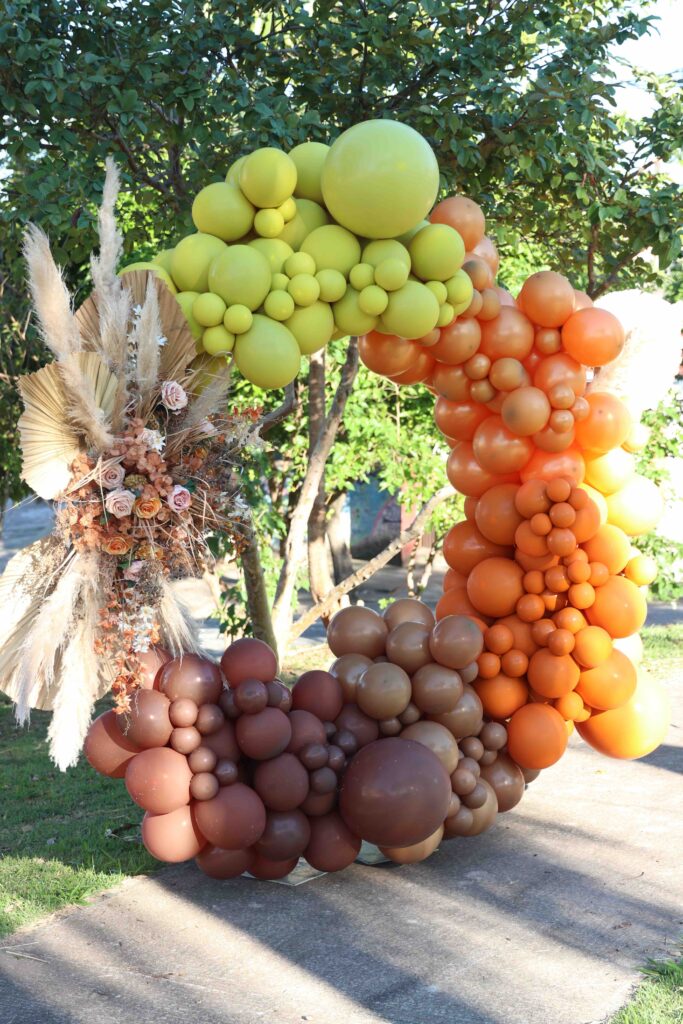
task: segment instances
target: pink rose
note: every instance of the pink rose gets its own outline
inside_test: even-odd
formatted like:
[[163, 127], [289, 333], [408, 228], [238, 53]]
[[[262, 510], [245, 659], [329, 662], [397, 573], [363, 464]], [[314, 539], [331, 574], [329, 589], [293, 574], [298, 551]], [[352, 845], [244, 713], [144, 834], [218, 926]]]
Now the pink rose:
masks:
[[112, 490], [105, 500], [105, 507], [108, 512], [117, 518], [123, 518], [131, 514], [136, 497], [132, 491], [125, 489]]
[[125, 470], [121, 464], [117, 463], [103, 467], [101, 471], [101, 482], [103, 487], [108, 490], [113, 490], [120, 487], [123, 482], [125, 475]]
[[171, 510], [178, 513], [187, 510], [190, 506], [192, 499], [191, 493], [185, 488], [179, 485], [175, 485], [172, 490], [168, 495], [166, 499], [167, 503]]
[[135, 560], [123, 571], [123, 576], [125, 580], [133, 582], [137, 581], [140, 573], [145, 564], [143, 560]]
[[175, 381], [166, 381], [162, 383], [161, 394], [161, 403], [168, 409], [172, 411], [178, 411], [186, 407], [188, 401], [187, 394], [180, 384]]

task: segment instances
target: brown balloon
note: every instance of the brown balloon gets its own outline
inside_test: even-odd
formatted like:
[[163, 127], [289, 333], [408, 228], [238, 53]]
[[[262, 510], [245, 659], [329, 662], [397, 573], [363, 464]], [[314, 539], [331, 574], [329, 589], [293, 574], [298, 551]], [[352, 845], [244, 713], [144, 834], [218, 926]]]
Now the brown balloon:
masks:
[[430, 716], [430, 720], [438, 722], [446, 727], [457, 740], [476, 734], [480, 731], [483, 720], [483, 709], [481, 701], [476, 693], [469, 685], [465, 685], [462, 696], [459, 700], [454, 710], [440, 715]]
[[324, 726], [320, 719], [308, 711], [301, 709], [291, 711], [288, 717], [291, 728], [291, 738], [286, 748], [289, 753], [297, 753], [303, 748], [313, 743], [325, 744], [327, 739]]
[[477, 782], [473, 790], [461, 797], [462, 803], [470, 809], [474, 810], [484, 805], [487, 799], [488, 791], [486, 787], [481, 782]]
[[113, 778], [123, 778], [129, 763], [141, 749], [127, 737], [122, 735], [117, 725], [118, 716], [113, 710], [109, 710], [94, 720], [90, 726], [84, 742], [84, 755], [92, 767], [100, 773]]
[[268, 697], [268, 706], [277, 708], [285, 713], [289, 712], [292, 706], [292, 696], [290, 690], [279, 680], [274, 680], [265, 684]]
[[217, 762], [213, 771], [218, 781], [220, 786], [232, 785], [239, 780], [239, 770], [237, 764], [233, 761], [227, 758], [220, 758]]
[[466, 615], [449, 615], [440, 620], [433, 630], [430, 642], [430, 648], [433, 659], [440, 664], [446, 667], [457, 670], [465, 667], [478, 658], [483, 648], [483, 635], [480, 628]]
[[475, 681], [479, 674], [478, 662], [474, 661], [459, 670], [459, 674], [464, 685], [465, 684], [469, 684]]
[[476, 788], [477, 782], [477, 776], [473, 773], [462, 767], [457, 767], [451, 775], [451, 783], [453, 792], [460, 797], [464, 797], [470, 793]]
[[495, 722], [487, 722], [483, 727], [479, 735], [479, 739], [487, 750], [499, 751], [507, 744], [507, 730], [503, 724]]
[[216, 766], [217, 762], [217, 755], [209, 748], [201, 745], [188, 756], [188, 763], [192, 773], [212, 772]]
[[481, 776], [493, 789], [496, 795], [499, 812], [506, 812], [518, 804], [524, 795], [525, 785], [524, 776], [521, 769], [505, 754], [500, 754], [492, 764], [482, 768]]
[[441, 763], [449, 776], [454, 772], [458, 764], [459, 754], [458, 744], [448, 729], [436, 722], [423, 720], [405, 728], [401, 734], [402, 739], [415, 741], [422, 744], [432, 751]]
[[328, 765], [337, 774], [345, 767], [346, 761], [346, 756], [343, 750], [334, 744], [330, 744], [327, 749], [328, 757]]
[[444, 823], [444, 839], [450, 839], [468, 834], [468, 830], [474, 825], [474, 812], [462, 804], [455, 815], [447, 817]]
[[195, 773], [190, 783], [190, 792], [193, 799], [198, 800], [207, 800], [215, 797], [219, 789], [219, 782], [215, 775], [209, 772]]
[[422, 713], [415, 703], [411, 700], [406, 708], [399, 717], [399, 721], [404, 725], [410, 725], [420, 720], [422, 716]]
[[[362, 712], [375, 720], [380, 720], [399, 715], [406, 709], [411, 697], [411, 682], [407, 673], [398, 665], [387, 662], [371, 665], [359, 680], [356, 691], [356, 701]], [[412, 628], [414, 624], [404, 624], [404, 627]], [[417, 629], [424, 629], [418, 625]]]
[[459, 810], [461, 806], [461, 801], [457, 794], [453, 791], [446, 816], [448, 818], [454, 816]]
[[398, 736], [402, 730], [403, 726], [400, 720], [396, 717], [392, 717], [392, 718], [381, 720], [379, 724], [380, 736]]
[[479, 760], [479, 763], [482, 767], [488, 765], [492, 764], [496, 759], [497, 755], [497, 751], [489, 750], [485, 750], [484, 753]]
[[354, 862], [360, 850], [361, 840], [348, 826], [337, 812], [333, 811], [327, 814], [312, 818], [310, 822], [311, 833], [309, 842], [304, 852], [304, 857], [312, 867], [320, 871], [332, 872], [342, 870]]
[[383, 617], [390, 632], [404, 622], [420, 623], [432, 629], [435, 623], [434, 615], [429, 607], [421, 601], [409, 598], [395, 600], [384, 610]]
[[481, 773], [481, 767], [478, 761], [463, 755], [458, 764], [458, 768], [466, 770], [472, 773], [478, 779]]
[[288, 716], [277, 708], [266, 707], [257, 714], [244, 715], [236, 721], [235, 732], [238, 744], [245, 755], [256, 760], [264, 760], [275, 757], [286, 749], [292, 738], [292, 729]]
[[131, 798], [142, 808], [155, 814], [166, 814], [188, 803], [190, 799], [189, 787], [192, 776], [186, 757], [179, 753], [166, 747], [145, 750], [135, 756], [126, 767], [125, 784]]
[[202, 741], [202, 736], [194, 726], [174, 728], [171, 732], [169, 742], [173, 750], [185, 755], [189, 754], [199, 747]]
[[223, 712], [219, 706], [215, 704], [203, 704], [198, 711], [198, 716], [195, 725], [199, 732], [203, 735], [208, 735], [217, 731], [222, 725], [224, 721], [224, 716]]
[[240, 712], [248, 715], [257, 714], [267, 707], [268, 701], [268, 692], [264, 683], [256, 679], [247, 679], [239, 683], [234, 691], [234, 699], [235, 705]]
[[287, 812], [268, 812], [266, 818], [266, 825], [263, 833], [254, 848], [256, 853], [272, 861], [281, 861], [301, 857], [310, 839], [311, 831], [309, 822], [305, 814], [300, 809]]
[[235, 703], [235, 695], [233, 690], [227, 689], [229, 690], [223, 690], [219, 699], [218, 703], [224, 714], [229, 720], [234, 720], [242, 714]]
[[271, 648], [262, 641], [254, 638], [242, 638], [231, 644], [224, 653], [221, 659], [221, 668], [231, 688], [237, 687], [240, 683], [247, 679], [256, 679], [264, 683], [272, 681], [277, 673], [277, 660]]
[[264, 831], [266, 822], [266, 812], [263, 802], [254, 790], [240, 782], [231, 786], [220, 788], [215, 798], [195, 804], [195, 815], [198, 826], [209, 842], [224, 849], [246, 849], [257, 841]]
[[196, 858], [196, 865], [208, 876], [215, 879], [224, 880], [238, 877], [250, 869], [253, 856], [251, 850], [225, 850], [208, 843]]
[[368, 608], [361, 606], [352, 606], [341, 609], [333, 616], [327, 629], [327, 642], [335, 658], [347, 654], [362, 654], [372, 659], [384, 654], [386, 638], [388, 634], [387, 625], [380, 615]]
[[347, 758], [353, 756], [359, 748], [358, 741], [353, 733], [346, 729], [341, 729], [333, 735], [333, 745], [337, 746]]
[[186, 727], [193, 726], [197, 720], [199, 709], [196, 703], [188, 698], [181, 698], [170, 703], [169, 711], [169, 717], [171, 724], [175, 727]]
[[383, 854], [395, 863], [406, 865], [420, 862], [426, 859], [437, 850], [443, 838], [445, 826], [441, 825], [431, 836], [419, 843], [406, 847], [393, 848], [389, 847], [381, 847], [380, 849]]
[[317, 793], [311, 792], [301, 804], [299, 809], [309, 817], [316, 817], [324, 815], [330, 812], [336, 806], [337, 800], [337, 791], [328, 793]]
[[386, 655], [390, 662], [401, 667], [404, 671], [411, 675], [423, 666], [431, 662], [430, 644], [431, 628], [425, 624], [413, 622], [403, 622], [397, 626], [389, 633], [386, 643]]
[[334, 721], [341, 711], [344, 699], [341, 685], [338, 679], [329, 672], [314, 670], [303, 673], [296, 682], [292, 690], [292, 707], [297, 710], [305, 710], [315, 715], [323, 722]]
[[326, 766], [328, 762], [328, 747], [324, 744], [314, 743], [301, 748], [298, 753], [298, 756], [305, 768], [310, 771]]
[[350, 702], [355, 701], [355, 693], [358, 680], [367, 668], [373, 663], [371, 659], [359, 654], [346, 654], [336, 659], [330, 667], [329, 672], [338, 679], [342, 689], [344, 702]]
[[334, 771], [328, 766], [324, 766], [311, 772], [309, 776], [309, 783], [312, 791], [318, 793], [326, 793], [335, 791], [337, 787], [337, 777]]
[[157, 686], [172, 702], [182, 698], [188, 698], [194, 701], [197, 705], [217, 702], [223, 688], [223, 684], [219, 668], [210, 660], [191, 653], [185, 653], [181, 658], [173, 659], [162, 666], [157, 677]]
[[152, 689], [140, 689], [133, 692], [130, 699], [130, 708], [127, 714], [116, 715], [116, 724], [120, 732], [132, 742], [142, 749], [165, 746], [168, 742], [173, 728], [169, 716], [170, 702], [164, 694]]
[[143, 817], [141, 829], [143, 843], [150, 854], [159, 860], [170, 863], [179, 863], [197, 856], [206, 844], [206, 840], [197, 826], [192, 809], [188, 804], [166, 814], [152, 814], [148, 812]]
[[298, 861], [298, 857], [283, 861], [274, 861], [266, 858], [254, 851], [252, 855], [248, 871], [254, 877], [261, 880], [275, 880], [283, 878], [292, 872], [297, 865]]
[[207, 747], [213, 751], [219, 759], [227, 759], [237, 762], [240, 758], [240, 750], [235, 737], [235, 727], [231, 721], [226, 720], [218, 731], [207, 736], [202, 737], [201, 745]]
[[463, 684], [459, 673], [454, 670], [446, 668], [434, 662], [430, 662], [420, 668], [412, 677], [412, 700], [422, 712], [429, 714], [440, 714], [454, 710], [463, 693]]
[[542, 770], [536, 769], [529, 769], [519, 766], [524, 778], [527, 785], [534, 781], [540, 774]]
[[305, 799], [309, 791], [309, 782], [308, 773], [296, 756], [291, 753], [284, 753], [273, 759], [259, 763], [254, 773], [253, 785], [267, 808], [276, 811], [288, 811], [296, 809]]
[[151, 689], [156, 688], [155, 683], [159, 670], [166, 663], [171, 660], [171, 654], [166, 650], [160, 647], [151, 647], [147, 652], [137, 652], [136, 658], [139, 665], [139, 672], [137, 677], [141, 688], [146, 689]]
[[[477, 835], [487, 830], [494, 824], [498, 809], [496, 796], [494, 790], [486, 781], [479, 783], [487, 789], [485, 802], [480, 806], [474, 809], [468, 808], [472, 815], [472, 824], [455, 834], [467, 836], [472, 836]], [[456, 814], [455, 818], [447, 819], [446, 828], [448, 830], [450, 823], [456, 821], [458, 816]]]
[[[357, 747], [360, 748], [377, 739], [379, 735], [379, 729], [378, 722], [364, 713], [361, 709], [352, 703], [344, 706], [335, 723], [339, 732], [346, 731], [350, 732], [356, 740]], [[337, 737], [334, 741], [344, 749], [342, 744]]]
[[402, 738], [387, 738], [370, 743], [355, 755], [346, 769], [340, 793], [340, 813], [352, 833], [380, 846], [409, 846], [427, 839], [442, 823], [449, 807], [451, 792], [450, 780], [440, 761], [425, 745]]
[[479, 761], [484, 753], [484, 747], [480, 739], [474, 736], [468, 736], [461, 740], [460, 747], [465, 757], [471, 758], [476, 761]]

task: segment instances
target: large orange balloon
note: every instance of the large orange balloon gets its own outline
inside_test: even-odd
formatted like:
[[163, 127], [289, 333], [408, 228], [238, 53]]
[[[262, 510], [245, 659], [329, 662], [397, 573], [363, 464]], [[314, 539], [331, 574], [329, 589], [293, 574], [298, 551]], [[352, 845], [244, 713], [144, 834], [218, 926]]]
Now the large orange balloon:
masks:
[[505, 397], [501, 407], [501, 417], [506, 427], [514, 434], [525, 437], [533, 435], [544, 428], [552, 411], [547, 395], [539, 388], [526, 386], [518, 388], [510, 393]]
[[645, 598], [637, 586], [623, 576], [610, 576], [607, 582], [595, 590], [595, 602], [585, 611], [590, 624], [601, 626], [614, 638], [622, 638], [638, 631], [644, 623], [647, 616], [647, 606]]
[[494, 719], [507, 719], [517, 710], [527, 703], [528, 697], [528, 688], [522, 679], [508, 676], [503, 673], [499, 673], [491, 678], [485, 679], [478, 679], [474, 684], [474, 688], [482, 703], [485, 714]]
[[523, 482], [536, 478], [548, 481], [558, 476], [567, 477], [575, 484], [579, 484], [583, 479], [585, 472], [585, 464], [583, 456], [578, 446], [572, 446], [563, 452], [555, 453], [537, 450], [519, 474]]
[[671, 715], [669, 695], [661, 683], [641, 671], [634, 694], [625, 704], [618, 708], [594, 714], [587, 722], [577, 723], [577, 729], [583, 740], [605, 756], [623, 759], [633, 759], [645, 756], [657, 747], [664, 739], [668, 730]]
[[664, 511], [664, 499], [657, 485], [651, 480], [636, 473], [623, 487], [607, 496], [606, 501], [609, 521], [618, 526], [629, 536], [637, 536], [652, 531], [658, 523]]
[[373, 331], [359, 338], [359, 352], [361, 360], [371, 371], [384, 375], [397, 374], [407, 370], [415, 361], [421, 349], [414, 342], [392, 335]]
[[506, 473], [502, 475], [498, 475], [483, 469], [474, 455], [472, 443], [468, 442], [460, 442], [452, 449], [447, 462], [447, 476], [452, 486], [461, 493], [467, 496], [479, 497], [494, 484], [506, 482], [517, 482], [519, 478], [517, 473]]
[[534, 372], [533, 379], [534, 386], [539, 387], [547, 393], [558, 385], [569, 385], [577, 397], [583, 395], [586, 385], [586, 371], [584, 366], [563, 351], [544, 358], [538, 365]]
[[489, 411], [479, 403], [471, 402], [452, 402], [440, 396], [435, 403], [434, 416], [437, 426], [446, 437], [460, 441], [470, 441], [478, 425], [489, 416]]
[[450, 568], [466, 577], [477, 564], [487, 558], [496, 557], [504, 557], [512, 553], [510, 548], [493, 543], [481, 534], [473, 522], [464, 520], [451, 528], [445, 536], [443, 544], [443, 555]]
[[435, 609], [435, 617], [437, 622], [449, 615], [464, 615], [475, 618], [479, 621], [481, 614], [470, 601], [467, 593], [466, 586], [449, 588], [442, 596], [437, 603]]
[[511, 357], [521, 360], [525, 359], [532, 350], [534, 339], [534, 331], [533, 326], [526, 316], [518, 309], [507, 306], [503, 306], [498, 317], [482, 324], [482, 338], [480, 351], [492, 360], [504, 357]]
[[485, 537], [497, 544], [504, 545], [513, 545], [516, 528], [523, 520], [515, 505], [515, 499], [518, 488], [516, 484], [500, 484], [492, 487], [483, 494], [477, 503], [474, 516], [478, 528]]
[[584, 549], [590, 562], [600, 562], [607, 566], [609, 573], [615, 575], [622, 572], [630, 557], [631, 551], [631, 545], [625, 533], [617, 527], [611, 524], [603, 524], [597, 530], [593, 536], [584, 543]]
[[461, 236], [465, 245], [465, 249], [470, 252], [483, 240], [485, 232], [485, 216], [479, 205], [467, 197], [461, 195], [449, 196], [437, 204], [429, 217], [430, 223], [437, 223], [446, 224], [455, 229]]
[[625, 404], [616, 396], [602, 392], [590, 392], [586, 399], [590, 408], [589, 415], [575, 426], [575, 435], [578, 442], [584, 448], [602, 452], [621, 446], [629, 435], [632, 428], [631, 416]]
[[575, 689], [580, 677], [580, 669], [570, 655], [555, 656], [548, 648], [542, 648], [533, 654], [530, 660], [528, 670], [528, 677], [529, 683], [537, 693], [549, 698], [558, 698]]
[[534, 451], [534, 445], [528, 438], [515, 435], [504, 424], [501, 417], [492, 415], [477, 427], [472, 441], [473, 455], [483, 469], [491, 473], [500, 474], [515, 473], [522, 469], [529, 461]]
[[463, 319], [458, 318], [441, 330], [439, 341], [431, 348], [430, 352], [438, 361], [451, 365], [457, 365], [465, 362], [478, 351], [481, 339], [481, 328], [479, 322], [476, 318]]
[[559, 327], [569, 319], [574, 309], [574, 290], [567, 278], [553, 271], [541, 271], [530, 276], [523, 286], [517, 301], [525, 313], [535, 324], [550, 328]]
[[511, 559], [499, 557], [492, 557], [479, 562], [469, 574], [467, 584], [468, 597], [482, 615], [498, 617], [510, 615], [514, 610], [517, 602], [524, 592], [522, 581], [524, 572], [521, 566]]
[[406, 385], [420, 383], [427, 380], [430, 376], [434, 368], [436, 361], [428, 350], [422, 349], [418, 347], [414, 360], [408, 368], [400, 373], [388, 375], [394, 383]]
[[594, 307], [577, 310], [565, 323], [562, 330], [562, 340], [565, 350], [577, 361], [588, 366], [603, 366], [615, 359], [623, 348], [625, 339], [624, 330], [619, 320], [611, 313], [606, 310]]
[[544, 769], [557, 762], [565, 751], [568, 737], [563, 718], [553, 707], [540, 703], [530, 703], [516, 711], [507, 726], [508, 734], [508, 755], [523, 768], [532, 769]]
[[582, 671], [576, 691], [588, 705], [599, 710], [608, 710], [622, 706], [635, 692], [637, 679], [635, 665], [620, 651], [614, 648], [608, 658], [596, 667]]

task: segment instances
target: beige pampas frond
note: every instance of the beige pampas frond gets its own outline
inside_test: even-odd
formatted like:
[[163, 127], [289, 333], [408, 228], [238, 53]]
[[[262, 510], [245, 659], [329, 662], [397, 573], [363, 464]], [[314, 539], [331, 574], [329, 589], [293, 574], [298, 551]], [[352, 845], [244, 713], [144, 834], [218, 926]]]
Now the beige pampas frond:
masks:
[[166, 647], [174, 657], [181, 657], [183, 652], [202, 653], [202, 649], [198, 639], [196, 625], [186, 605], [165, 577], [160, 576], [159, 584], [163, 593], [157, 607], [158, 616]]
[[142, 306], [146, 297], [150, 279], [156, 288], [161, 332], [166, 340], [160, 352], [159, 380], [179, 380], [185, 375], [188, 365], [197, 355], [195, 343], [182, 310], [175, 296], [164, 283], [148, 271], [136, 270], [125, 274], [122, 279], [130, 293], [131, 307]]
[[97, 601], [95, 593], [82, 593], [83, 614], [65, 648], [60, 659], [59, 680], [53, 703], [53, 713], [48, 732], [51, 758], [62, 772], [76, 764], [91, 720], [93, 707], [99, 692], [99, 668], [94, 646], [97, 623]]
[[123, 243], [122, 236], [116, 224], [115, 211], [120, 185], [120, 180], [117, 165], [111, 157], [107, 157], [105, 164], [105, 178], [102, 195], [102, 201], [98, 215], [99, 255], [91, 257], [91, 271], [95, 289], [103, 296], [118, 284], [117, 267], [122, 253]]
[[201, 393], [197, 395], [189, 405], [187, 414], [184, 419], [182, 425], [184, 431], [192, 429], [208, 417], [220, 410], [225, 400], [229, 390], [232, 368], [232, 363], [224, 363], [207, 384], [203, 386]]
[[158, 374], [160, 362], [161, 344], [164, 340], [159, 314], [158, 294], [152, 275], [149, 275], [145, 299], [134, 327], [132, 338], [136, 361], [136, 380], [141, 396], [144, 402], [153, 390], [159, 386]]
[[61, 274], [52, 257], [47, 236], [35, 225], [29, 224], [24, 236], [24, 254], [29, 270], [29, 287], [44, 342], [59, 361], [80, 350], [81, 342], [78, 326], [71, 309], [70, 297]]

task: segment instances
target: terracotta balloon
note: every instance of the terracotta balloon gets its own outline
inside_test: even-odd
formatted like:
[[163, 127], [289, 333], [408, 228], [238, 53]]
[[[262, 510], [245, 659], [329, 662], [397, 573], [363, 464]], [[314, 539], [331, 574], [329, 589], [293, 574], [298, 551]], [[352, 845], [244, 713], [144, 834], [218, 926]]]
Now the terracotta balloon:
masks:
[[235, 737], [235, 727], [231, 721], [226, 720], [219, 730], [207, 736], [201, 737], [201, 745], [208, 748], [214, 752], [219, 759], [222, 758], [234, 761], [238, 761], [240, 757], [240, 750]]
[[437, 715], [454, 710], [463, 694], [463, 683], [458, 672], [434, 663], [430, 663], [419, 668], [412, 678], [412, 699], [421, 711], [426, 714]]
[[509, 717], [527, 702], [528, 696], [528, 689], [526, 684], [521, 678], [508, 676], [503, 673], [499, 673], [490, 678], [480, 679], [474, 683], [474, 687], [481, 701], [485, 715], [490, 718], [503, 720]]
[[500, 752], [492, 764], [482, 767], [481, 772], [481, 778], [491, 786], [495, 792], [499, 811], [506, 812], [518, 804], [524, 795], [525, 785], [525, 780], [521, 769], [510, 757]]
[[459, 365], [464, 363], [468, 360], [478, 351], [481, 340], [481, 328], [478, 320], [474, 318], [467, 319], [456, 319], [449, 325], [441, 329], [439, 341], [431, 349], [430, 354], [441, 363], [452, 365]]
[[383, 617], [390, 631], [405, 622], [420, 623], [432, 629], [435, 623], [434, 614], [424, 602], [410, 598], [394, 600], [384, 611]]
[[482, 631], [466, 616], [451, 615], [444, 618], [435, 626], [430, 639], [430, 649], [433, 660], [447, 668], [458, 670], [476, 660], [483, 648], [483, 638]]
[[620, 707], [628, 701], [635, 691], [637, 682], [636, 668], [626, 655], [617, 649], [613, 649], [608, 657], [596, 667], [582, 671], [576, 690], [587, 705], [598, 710], [609, 710]]
[[[479, 498], [487, 489], [496, 484], [510, 482], [517, 482], [519, 478], [517, 472], [507, 472], [503, 474], [497, 474], [484, 469], [475, 456], [472, 442], [459, 442], [452, 450], [448, 459], [446, 468], [448, 479], [452, 486], [462, 494]], [[518, 455], [518, 448], [513, 448], [514, 455]], [[478, 432], [484, 424], [482, 424], [477, 428]]]
[[303, 853], [310, 840], [311, 830], [308, 818], [300, 809], [287, 812], [268, 812], [266, 818], [266, 826], [260, 838], [254, 846], [255, 852], [270, 860], [280, 861], [300, 857]]
[[535, 370], [533, 376], [533, 384], [548, 394], [558, 385], [568, 385], [577, 397], [582, 396], [586, 387], [586, 373], [585, 366], [565, 352], [561, 352], [542, 359]]
[[468, 578], [467, 588], [468, 596], [477, 609], [485, 615], [499, 617], [511, 614], [515, 609], [517, 603], [524, 593], [522, 584], [523, 570], [514, 560], [502, 558], [492, 558], [484, 560], [473, 568]]
[[584, 741], [606, 756], [623, 759], [634, 759], [646, 756], [664, 740], [669, 727], [671, 712], [670, 698], [666, 689], [659, 681], [641, 671], [639, 675], [636, 690], [628, 701], [619, 708], [595, 713], [587, 721], [577, 724], [577, 730]]
[[313, 743], [324, 744], [326, 739], [325, 727], [320, 719], [310, 712], [303, 709], [295, 709], [289, 713], [288, 719], [291, 729], [291, 738], [286, 748], [288, 752], [297, 754], [305, 747]]
[[481, 533], [474, 523], [465, 520], [452, 527], [445, 536], [443, 544], [443, 555], [450, 568], [466, 578], [475, 565], [489, 557], [512, 555], [512, 548], [495, 543], [491, 541]]
[[482, 704], [475, 690], [470, 685], [464, 685], [462, 694], [453, 710], [441, 714], [429, 715], [429, 719], [446, 727], [457, 740], [477, 734], [481, 728], [483, 720], [483, 709]]
[[[406, 708], [411, 698], [411, 683], [408, 674], [399, 665], [386, 662], [371, 665], [359, 680], [356, 690], [356, 700], [360, 710], [373, 719], [380, 720], [400, 715]], [[403, 624], [394, 631], [417, 628], [423, 637], [424, 657], [429, 660], [429, 631], [418, 624]]]
[[419, 342], [413, 342], [417, 346], [414, 360], [406, 370], [398, 374], [393, 374], [387, 375], [388, 379], [398, 384], [414, 384], [424, 382], [430, 378], [436, 362], [431, 352], [423, 349], [419, 347]]
[[221, 667], [230, 687], [234, 688], [247, 679], [256, 679], [265, 683], [274, 679], [277, 674], [277, 660], [271, 648], [262, 641], [254, 638], [243, 638], [231, 644], [224, 653], [221, 659]]
[[250, 869], [253, 857], [251, 850], [225, 850], [208, 843], [196, 858], [196, 864], [205, 874], [214, 879], [224, 880], [238, 877]]
[[456, 230], [461, 236], [467, 252], [471, 252], [484, 239], [485, 231], [485, 218], [480, 206], [466, 196], [455, 195], [446, 198], [437, 204], [432, 211], [429, 217], [431, 223], [446, 224]]
[[519, 436], [510, 431], [499, 416], [490, 416], [477, 427], [472, 442], [473, 455], [484, 471], [499, 475], [511, 474], [521, 470], [529, 461], [534, 451], [533, 442], [527, 438]]
[[631, 432], [632, 426], [631, 416], [625, 404], [617, 397], [609, 393], [597, 391], [589, 393], [586, 399], [589, 406], [588, 416], [576, 425], [576, 439], [583, 448], [604, 452], [622, 445]]
[[311, 712], [323, 721], [333, 721], [341, 710], [343, 702], [343, 692], [340, 684], [334, 676], [326, 671], [312, 670], [302, 674], [297, 681], [292, 690], [293, 708], [305, 710]]
[[444, 834], [444, 828], [442, 824], [431, 836], [421, 842], [407, 847], [381, 847], [380, 851], [394, 863], [406, 865], [420, 862], [426, 859], [437, 850]]
[[508, 724], [508, 754], [521, 768], [540, 769], [546, 768], [558, 761], [566, 749], [567, 741], [567, 734], [562, 716], [553, 708], [546, 704], [532, 703], [526, 705], [515, 712]]
[[355, 701], [355, 694], [358, 681], [366, 669], [373, 663], [371, 659], [363, 655], [355, 654], [346, 654], [336, 659], [329, 668], [330, 674], [337, 678], [342, 690], [344, 703]]
[[450, 780], [438, 758], [426, 747], [420, 743], [400, 738], [387, 738], [371, 743], [356, 754], [347, 768], [340, 793], [340, 812], [351, 833], [380, 846], [409, 846], [427, 839], [442, 824], [450, 804], [451, 792]]
[[197, 856], [206, 844], [206, 840], [197, 826], [192, 808], [187, 805], [165, 814], [152, 814], [148, 812], [144, 815], [141, 828], [143, 842], [149, 853], [159, 860], [171, 863], [179, 863]]
[[546, 393], [536, 386], [525, 386], [517, 389], [506, 396], [501, 407], [501, 418], [508, 431], [519, 437], [529, 437], [544, 429], [551, 414], [551, 406]]
[[139, 689], [131, 695], [129, 712], [116, 716], [116, 724], [120, 732], [140, 748], [162, 747], [168, 743], [173, 727], [169, 717], [170, 701], [164, 694], [152, 689]]
[[171, 660], [171, 654], [166, 650], [158, 646], [154, 646], [145, 652], [139, 652], [136, 656], [139, 667], [139, 673], [138, 677], [141, 688], [148, 689], [156, 688], [155, 683], [158, 672], [162, 665]]
[[[335, 723], [339, 732], [349, 732], [355, 740], [358, 749], [377, 739], [379, 732], [379, 727], [376, 720], [365, 713], [355, 704], [347, 704], [343, 708]], [[341, 746], [339, 739], [335, 738], [334, 742]]]
[[190, 653], [185, 653], [182, 658], [174, 659], [164, 664], [159, 671], [157, 679], [157, 687], [171, 702], [185, 697], [192, 700], [198, 705], [205, 703], [216, 703], [220, 696], [223, 686], [220, 670], [212, 661]]
[[140, 749], [129, 737], [122, 734], [117, 724], [118, 716], [113, 710], [109, 710], [94, 720], [90, 726], [84, 742], [83, 752], [90, 765], [97, 771], [112, 778], [123, 778], [128, 765]]
[[533, 325], [519, 309], [504, 305], [496, 319], [482, 323], [482, 339], [479, 351], [493, 360], [503, 357], [510, 357], [522, 360], [528, 356], [532, 349], [534, 341], [534, 332]]
[[475, 514], [475, 523], [481, 534], [493, 543], [504, 546], [513, 544], [517, 527], [522, 521], [522, 516], [517, 510], [515, 503], [518, 486], [514, 484], [500, 484], [492, 487], [483, 494], [477, 503]]
[[254, 850], [252, 854], [248, 871], [255, 878], [262, 880], [275, 880], [284, 878], [292, 872], [297, 865], [298, 861], [298, 856], [284, 861], [275, 861], [264, 857]]
[[332, 653], [337, 657], [351, 653], [364, 655], [372, 659], [384, 654], [386, 638], [388, 634], [387, 624], [380, 615], [368, 608], [357, 605], [343, 608], [333, 616], [328, 626], [327, 641]]
[[446, 772], [450, 776], [457, 766], [459, 755], [458, 744], [450, 731], [438, 722], [422, 720], [404, 728], [400, 737], [405, 740], [411, 740], [422, 744], [432, 751], [442, 764]]
[[588, 608], [586, 614], [590, 624], [603, 627], [613, 638], [626, 637], [640, 630], [647, 616], [647, 605], [645, 597], [636, 585], [622, 576], [610, 576], [607, 582], [596, 590], [594, 603]]
[[125, 778], [126, 787], [131, 798], [144, 809], [155, 814], [166, 814], [189, 803], [190, 797], [189, 787], [192, 775], [185, 756], [166, 747], [144, 750], [130, 761], [126, 769]]
[[305, 799], [309, 790], [308, 773], [296, 756], [291, 753], [284, 753], [273, 759], [259, 763], [254, 773], [253, 783], [256, 793], [260, 796], [268, 810], [279, 811], [290, 811], [299, 807]]
[[552, 271], [541, 271], [532, 275], [526, 280], [518, 297], [518, 304], [533, 322], [543, 327], [554, 328], [559, 327], [567, 321], [574, 311], [574, 289], [566, 277]]
[[240, 748], [246, 756], [260, 761], [275, 757], [283, 752], [292, 739], [292, 728], [288, 716], [275, 707], [266, 707], [257, 714], [241, 716], [237, 721], [235, 727], [236, 738]]
[[372, 371], [387, 376], [401, 373], [408, 370], [419, 354], [420, 348], [415, 342], [387, 334], [372, 331], [366, 335], [359, 338], [359, 354], [363, 363]]
[[435, 421], [439, 429], [446, 437], [458, 441], [470, 441], [478, 425], [489, 416], [489, 411], [479, 403], [473, 402], [452, 402], [445, 398], [439, 396], [435, 404], [434, 415]]
[[591, 307], [578, 310], [565, 323], [562, 330], [562, 340], [565, 350], [577, 361], [588, 366], [603, 366], [612, 361], [619, 355], [624, 345], [625, 339], [624, 329], [618, 319], [611, 312], [599, 308]]
[[210, 843], [225, 849], [246, 849], [257, 841], [264, 832], [266, 821], [266, 812], [263, 802], [255, 791], [242, 783], [237, 783], [231, 786], [221, 788], [214, 798], [196, 804], [194, 809], [197, 826]]
[[470, 397], [470, 380], [461, 366], [455, 366], [448, 364], [436, 362], [430, 380], [436, 394], [452, 402], [467, 401]]
[[223, 712], [218, 705], [210, 704], [204, 704], [198, 710], [198, 714], [195, 724], [198, 731], [203, 735], [209, 735], [216, 732], [222, 725], [225, 717]]
[[576, 485], [581, 484], [586, 471], [586, 467], [582, 452], [577, 446], [573, 445], [559, 453], [546, 452], [538, 449], [521, 471], [520, 476], [523, 483], [532, 479], [551, 480], [559, 476], [568, 478]]

